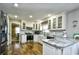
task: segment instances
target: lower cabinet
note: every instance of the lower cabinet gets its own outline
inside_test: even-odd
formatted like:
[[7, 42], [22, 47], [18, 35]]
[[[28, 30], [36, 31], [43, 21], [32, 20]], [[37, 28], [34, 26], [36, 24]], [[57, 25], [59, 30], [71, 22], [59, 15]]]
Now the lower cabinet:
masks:
[[70, 46], [63, 48], [58, 48], [53, 46], [46, 43], [43, 43], [43, 55], [78, 55], [79, 53], [79, 51], [78, 44], [74, 44]]
[[63, 54], [61, 49], [59, 49], [55, 47], [53, 47], [53, 46], [46, 43], [43, 43], [43, 54], [46, 55], [62, 55]]
[[79, 55], [79, 43], [75, 43], [77, 44], [74, 44], [63, 49], [63, 55]]
[[38, 42], [39, 38], [39, 35], [34, 35], [34, 42]]
[[33, 37], [34, 35], [27, 33], [29, 34], [22, 34], [21, 37], [21, 43], [25, 43], [30, 41], [28, 40], [32, 40], [32, 42], [34, 38]]
[[45, 43], [43, 45], [43, 54], [46, 55], [55, 55], [56, 53], [56, 48], [51, 46], [52, 45], [49, 45]]
[[26, 43], [27, 41], [27, 35], [23, 34], [21, 36], [21, 43]]
[[46, 39], [47, 38], [43, 35], [35, 35], [34, 33], [34, 39], [33, 37], [34, 41], [34, 42], [38, 42], [42, 44], [43, 44], [43, 43], [42, 39]]

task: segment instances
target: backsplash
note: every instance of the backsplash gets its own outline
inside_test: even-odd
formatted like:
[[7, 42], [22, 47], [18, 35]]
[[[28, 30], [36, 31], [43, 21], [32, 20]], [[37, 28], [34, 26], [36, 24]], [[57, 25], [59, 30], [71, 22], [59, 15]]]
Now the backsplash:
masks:
[[61, 37], [63, 37], [63, 31], [49, 31], [51, 32], [47, 33], [47, 36], [51, 36], [55, 35]]
[[54, 31], [56, 32], [53, 31], [50, 31], [50, 35], [54, 35], [55, 32], [56, 37], [57, 36], [63, 36], [63, 31], [61, 32], [56, 31], [58, 32]]

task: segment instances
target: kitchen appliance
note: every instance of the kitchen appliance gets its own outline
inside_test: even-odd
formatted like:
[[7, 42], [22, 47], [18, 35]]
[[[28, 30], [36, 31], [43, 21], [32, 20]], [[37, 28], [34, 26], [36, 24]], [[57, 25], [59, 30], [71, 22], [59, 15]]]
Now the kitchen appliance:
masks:
[[6, 54], [7, 44], [7, 27], [8, 29], [7, 24], [7, 14], [5, 13], [1, 10], [0, 13], [0, 54]]
[[41, 31], [34, 31], [34, 34], [41, 34]]
[[31, 33], [26, 33], [27, 37], [27, 43], [29, 41], [33, 41], [33, 34]]
[[54, 39], [54, 36], [47, 36], [47, 39]]

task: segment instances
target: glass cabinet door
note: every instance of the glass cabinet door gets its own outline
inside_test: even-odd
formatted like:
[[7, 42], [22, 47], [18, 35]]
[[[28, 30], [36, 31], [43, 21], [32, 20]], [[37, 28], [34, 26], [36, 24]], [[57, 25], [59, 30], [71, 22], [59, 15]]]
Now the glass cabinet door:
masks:
[[23, 29], [25, 29], [25, 23], [23, 21]]
[[36, 31], [38, 28], [37, 27], [37, 23], [36, 26]]
[[39, 31], [40, 29], [40, 23], [39, 25]]
[[33, 29], [35, 29], [35, 24], [33, 24]]
[[40, 30], [40, 24], [33, 24], [33, 29], [36, 30]]
[[58, 28], [62, 28], [62, 16], [61, 16], [59, 17], [58, 18]]
[[49, 25], [48, 23], [48, 29], [51, 29], [51, 20], [48, 20]]
[[56, 29], [56, 18], [53, 18], [53, 22], [52, 25], [53, 29]]

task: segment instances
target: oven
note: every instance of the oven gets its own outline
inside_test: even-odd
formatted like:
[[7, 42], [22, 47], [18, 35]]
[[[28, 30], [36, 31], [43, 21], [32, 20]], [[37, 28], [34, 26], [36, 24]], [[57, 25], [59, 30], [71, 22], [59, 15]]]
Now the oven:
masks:
[[27, 35], [27, 43], [29, 41], [33, 41], [33, 35], [34, 34], [30, 33], [25, 34]]

